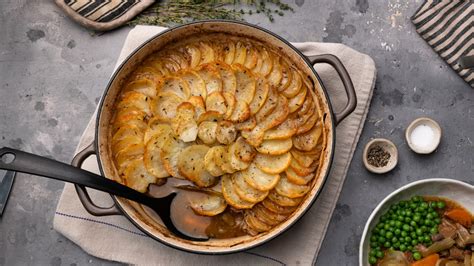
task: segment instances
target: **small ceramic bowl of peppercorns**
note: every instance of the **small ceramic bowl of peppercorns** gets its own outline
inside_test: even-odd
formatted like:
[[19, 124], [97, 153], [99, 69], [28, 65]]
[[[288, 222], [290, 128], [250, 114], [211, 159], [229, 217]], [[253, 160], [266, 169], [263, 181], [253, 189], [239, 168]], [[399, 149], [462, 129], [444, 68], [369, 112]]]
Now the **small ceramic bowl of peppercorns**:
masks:
[[366, 144], [363, 155], [363, 161], [365, 166], [369, 171], [373, 173], [380, 174], [386, 173], [394, 169], [398, 162], [398, 151], [394, 143], [387, 139], [379, 138], [370, 141]]

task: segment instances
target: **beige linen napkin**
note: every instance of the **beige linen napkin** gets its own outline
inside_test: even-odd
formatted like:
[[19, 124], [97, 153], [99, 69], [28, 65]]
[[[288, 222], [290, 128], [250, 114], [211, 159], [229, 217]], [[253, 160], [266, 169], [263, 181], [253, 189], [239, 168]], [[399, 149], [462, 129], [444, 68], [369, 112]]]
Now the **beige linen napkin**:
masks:
[[[269, 265], [293, 265], [298, 264], [307, 265], [314, 263], [344, 181], [346, 174], [367, 115], [375, 81], [376, 71], [374, 61], [368, 56], [341, 44], [321, 43], [293, 43], [307, 56], [330, 53], [339, 57], [347, 69], [355, 86], [358, 102], [356, 110], [341, 123], [337, 127], [335, 155], [331, 172], [323, 190], [315, 203], [300, 221], [282, 235], [261, 246], [248, 251], [235, 254], [215, 256], [193, 254], [173, 249], [149, 237], [136, 228], [124, 216], [95, 217], [86, 212], [79, 200], [72, 184], [66, 184], [58, 205], [54, 220], [54, 228], [91, 255], [105, 259], [127, 263], [143, 265], [214, 265], [231, 264], [246, 265], [250, 264]], [[327, 65], [323, 64], [316, 67], [334, 104], [336, 111], [344, 106], [346, 98], [342, 85], [336, 73]], [[140, 44], [164, 29], [150, 26], [136, 26], [128, 35], [118, 61], [117, 65]], [[95, 114], [89, 123], [78, 147], [78, 151], [92, 142], [94, 136]], [[110, 206], [112, 202], [110, 195], [97, 191], [91, 191], [93, 200], [103, 206]], [[95, 156], [91, 156], [84, 164], [82, 168], [98, 172]]]

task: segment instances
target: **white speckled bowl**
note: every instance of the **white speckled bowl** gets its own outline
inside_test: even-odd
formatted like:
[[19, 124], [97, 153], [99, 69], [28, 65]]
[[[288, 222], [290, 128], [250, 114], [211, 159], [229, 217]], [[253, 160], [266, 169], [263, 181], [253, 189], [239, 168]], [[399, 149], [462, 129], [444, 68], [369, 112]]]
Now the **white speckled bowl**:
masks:
[[[407, 142], [410, 149], [419, 154], [429, 154], [433, 152], [438, 146], [440, 142], [442, 133], [441, 127], [439, 125], [436, 121], [430, 118], [425, 117], [421, 117], [410, 123], [405, 132], [405, 137]], [[428, 147], [420, 147], [411, 141], [411, 135], [414, 129], [420, 125], [424, 125], [429, 127], [433, 130], [434, 136], [433, 140]]]
[[359, 254], [359, 266], [365, 265], [369, 266], [368, 261], [368, 257], [370, 233], [378, 221], [380, 216], [388, 210], [391, 205], [402, 200], [410, 199], [412, 196], [419, 195], [423, 196], [428, 195], [443, 197], [451, 199], [459, 203], [472, 213], [474, 210], [474, 186], [470, 184], [461, 181], [450, 179], [432, 178], [434, 179], [426, 179], [410, 183], [396, 190], [383, 199], [371, 214], [365, 226], [360, 243]]

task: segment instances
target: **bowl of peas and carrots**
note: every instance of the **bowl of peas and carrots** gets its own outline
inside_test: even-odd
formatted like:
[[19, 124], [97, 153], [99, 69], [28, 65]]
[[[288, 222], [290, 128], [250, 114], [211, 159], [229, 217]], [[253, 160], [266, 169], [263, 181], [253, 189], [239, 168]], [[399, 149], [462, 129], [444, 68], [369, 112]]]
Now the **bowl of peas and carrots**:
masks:
[[[408, 184], [398, 189], [389, 195], [374, 209], [367, 222], [360, 242], [359, 265], [374, 265], [383, 266], [387, 265], [400, 266], [410, 265], [419, 266], [456, 265], [465, 265], [474, 266], [474, 243], [470, 243], [470, 237], [474, 238], [474, 215], [474, 186], [467, 183], [451, 179], [425, 179]], [[466, 243], [462, 242], [461, 238], [467, 238]], [[456, 252], [460, 253], [457, 258]], [[449, 231], [451, 225], [453, 230]]]

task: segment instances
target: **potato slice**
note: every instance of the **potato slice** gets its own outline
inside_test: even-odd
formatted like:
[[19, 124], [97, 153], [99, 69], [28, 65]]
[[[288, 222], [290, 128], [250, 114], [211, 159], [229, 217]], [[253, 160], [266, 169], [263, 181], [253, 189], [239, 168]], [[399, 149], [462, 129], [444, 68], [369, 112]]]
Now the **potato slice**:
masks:
[[270, 113], [276, 108], [278, 102], [279, 96], [275, 89], [272, 88], [271, 87], [267, 98], [265, 102], [258, 112], [255, 115], [257, 122], [259, 122], [263, 120]]
[[213, 64], [204, 64], [199, 67], [197, 71], [198, 74], [204, 81], [206, 88], [207, 95], [209, 95], [214, 92], [218, 91], [222, 91], [223, 84], [222, 83], [222, 79], [219, 73], [216, 69]]
[[290, 71], [292, 72], [292, 78], [291, 82], [286, 89], [283, 90], [282, 93], [285, 97], [290, 98], [288, 99], [295, 97], [300, 91], [302, 87], [302, 78], [300, 73], [297, 69], [291, 68], [290, 67]]
[[[161, 72], [154, 68], [149, 66], [145, 66], [146, 64], [143, 65], [138, 67], [130, 76], [129, 81], [138, 81], [143, 79], [147, 80], [151, 80], [153, 83], [157, 83], [155, 82], [164, 75]], [[156, 84], [155, 87], [156, 89]]]
[[158, 87], [158, 94], [162, 94], [167, 92], [171, 92], [175, 94], [179, 97], [183, 99], [188, 99], [191, 95], [191, 91], [186, 82], [181, 78], [172, 76], [167, 76], [169, 77], [164, 78], [162, 82], [160, 87]]
[[268, 191], [275, 187], [278, 182], [279, 178], [280, 180], [280, 175], [276, 174], [268, 174], [260, 170], [256, 165], [252, 163], [247, 169], [243, 171], [243, 174], [246, 182], [252, 187], [261, 191]]
[[275, 189], [276, 192], [281, 195], [290, 198], [299, 198], [304, 196], [310, 189], [310, 187], [305, 185], [297, 185], [292, 183], [288, 181], [287, 177], [283, 174], [280, 179], [280, 180], [276, 186]]
[[281, 65], [279, 61], [279, 56], [271, 52], [269, 56], [272, 58], [272, 63], [273, 65], [272, 70], [267, 77], [267, 80], [271, 86], [277, 88], [281, 81], [283, 77], [283, 70]]
[[164, 62], [155, 58], [151, 58], [149, 59], [151, 60], [147, 61], [147, 65], [149, 65], [163, 76], [169, 75], [170, 74], [170, 70], [166, 67]]
[[274, 189], [269, 193], [268, 198], [273, 201], [277, 204], [281, 206], [288, 207], [298, 206], [303, 199], [303, 197], [297, 198], [289, 198], [278, 194]]
[[235, 97], [234, 94], [233, 94], [229, 92], [223, 92], [223, 96], [225, 100], [226, 108], [226, 112], [223, 117], [226, 119], [229, 119], [232, 115], [236, 107], [237, 102]]
[[149, 174], [145, 167], [142, 159], [135, 159], [128, 165], [124, 172], [124, 180], [125, 185], [133, 189], [143, 193], [147, 191], [149, 184], [156, 183], [156, 177]]
[[205, 193], [206, 195], [201, 197], [197, 200], [191, 201], [190, 205], [194, 212], [199, 215], [208, 216], [215, 216], [225, 211], [227, 204], [225, 200], [222, 195], [218, 195], [217, 193]]
[[221, 181], [223, 195], [228, 204], [238, 209], [249, 209], [253, 207], [254, 203], [253, 203], [246, 201], [239, 197], [239, 196], [236, 192], [234, 183], [233, 183], [231, 178], [230, 175], [224, 175], [222, 178], [222, 183]]
[[277, 86], [277, 90], [280, 92], [286, 90], [291, 83], [293, 78], [292, 76], [293, 72], [291, 70], [288, 62], [282, 57], [280, 57], [280, 64], [282, 68], [282, 78]]
[[210, 145], [215, 143], [216, 142], [216, 138], [217, 122], [208, 121], [204, 121], [198, 125], [198, 138], [202, 140], [204, 144]]
[[251, 211], [255, 213], [255, 215], [258, 219], [259, 220], [271, 226], [274, 226], [278, 224], [287, 219], [287, 215], [279, 214], [271, 211], [264, 207], [260, 204], [257, 205], [253, 207]]
[[303, 105], [308, 89], [304, 86], [296, 96], [290, 99], [288, 104], [290, 109], [291, 114], [292, 113], [296, 111]]
[[256, 156], [256, 152], [254, 148], [249, 144], [247, 143], [243, 137], [239, 137], [231, 146], [233, 150], [235, 155], [241, 160], [248, 163], [252, 162], [255, 156]]
[[301, 107], [297, 112], [300, 116], [304, 115], [311, 111], [314, 112], [315, 108], [312, 95], [311, 92], [309, 93], [307, 93], [304, 101], [302, 106]]
[[250, 163], [242, 160], [239, 156], [241, 151], [237, 150], [242, 146], [237, 142], [235, 142], [228, 146], [228, 157], [231, 168], [235, 170], [236, 171], [240, 171], [245, 169], [248, 168], [248, 167]]
[[169, 176], [169, 174], [165, 167], [161, 158], [161, 149], [165, 141], [169, 138], [171, 138], [171, 134], [159, 134], [161, 135], [156, 135], [152, 138], [146, 143], [145, 150], [143, 158], [144, 158], [144, 163], [145, 167], [149, 173], [157, 178], [164, 178]]
[[193, 96], [201, 96], [205, 100], [207, 96], [207, 92], [204, 80], [198, 75], [198, 73], [192, 70], [187, 70], [183, 72], [182, 71], [179, 75], [181, 79], [182, 78], [189, 88], [190, 90], [190, 95]]
[[257, 203], [265, 199], [268, 194], [268, 191], [261, 191], [254, 188], [249, 185], [245, 180], [242, 172], [237, 172], [233, 174], [232, 175], [232, 180], [235, 186], [234, 187], [236, 192], [239, 196], [241, 198], [249, 202], [253, 203]]
[[257, 113], [262, 107], [265, 103], [267, 99], [270, 89], [270, 88], [268, 84], [264, 78], [260, 77], [258, 77], [256, 81], [256, 90], [255, 95], [249, 105], [251, 115], [253, 115]]
[[180, 69], [186, 69], [190, 66], [187, 59], [185, 57], [181, 52], [174, 51], [166, 55], [167, 57], [168, 58], [172, 60], [178, 64]]
[[264, 140], [257, 148], [256, 146], [257, 151], [263, 154], [274, 155], [280, 155], [285, 153], [289, 151], [292, 147], [293, 146], [291, 138], [286, 139]]
[[316, 161], [312, 163], [309, 167], [305, 167], [301, 165], [294, 159], [293, 159], [290, 164], [290, 167], [297, 175], [302, 176], [306, 176], [314, 172], [317, 168], [319, 164], [319, 161]]
[[172, 92], [167, 92], [165, 93], [161, 93], [153, 100], [151, 104], [152, 110], [154, 115], [164, 121], [171, 121], [176, 115], [177, 107], [185, 100]]
[[311, 130], [303, 134], [299, 135], [293, 137], [293, 143], [295, 147], [299, 150], [305, 151], [309, 151], [315, 148], [322, 133], [322, 126], [320, 123], [316, 123]]
[[271, 72], [273, 68], [273, 58], [271, 57], [270, 56], [269, 52], [263, 47], [259, 47], [258, 50], [259, 50], [259, 54], [262, 60], [262, 66], [257, 70], [255, 70], [255, 71], [263, 76], [268, 76]]
[[254, 162], [257, 167], [264, 172], [270, 174], [278, 174], [284, 171], [288, 168], [290, 164], [292, 159], [291, 154], [289, 152], [279, 155], [267, 155], [259, 153], [257, 155], [255, 158]]
[[243, 101], [250, 105], [255, 95], [256, 91], [256, 78], [251, 71], [241, 65], [236, 65], [232, 65], [232, 69], [234, 70], [234, 74], [236, 78], [237, 85], [235, 95], [236, 101]]
[[117, 108], [122, 109], [128, 108], [131, 107], [135, 107], [143, 111], [148, 115], [151, 115], [150, 101], [151, 103], [152, 99], [152, 98], [142, 93], [134, 91], [130, 91], [122, 95], [122, 99], [120, 101], [117, 106]]
[[144, 137], [144, 143], [146, 144], [152, 138], [156, 136], [163, 135], [172, 135], [173, 132], [171, 127], [168, 123], [164, 123], [160, 118], [155, 117], [148, 121], [148, 127], [145, 132]]
[[257, 124], [256, 120], [254, 116], [252, 116], [243, 122], [235, 124], [236, 129], [240, 131], [250, 131], [255, 128]]
[[204, 64], [212, 62], [215, 60], [215, 53], [211, 46], [206, 42], [200, 42], [199, 44], [199, 48], [201, 52], [201, 57], [200, 64]]
[[261, 120], [259, 122], [257, 126], [257, 127], [263, 131], [265, 131], [279, 125], [284, 122], [287, 118], [290, 112], [288, 101], [284, 96], [280, 95], [279, 95], [276, 108], [274, 110]]
[[226, 114], [227, 109], [226, 102], [225, 104], [225, 99], [222, 93], [218, 91], [216, 91], [212, 93], [207, 96], [205, 106], [206, 104], [206, 111], [214, 111], [219, 113], [222, 115]]
[[137, 136], [143, 138], [144, 134], [142, 130], [140, 130], [137, 126], [133, 125], [127, 125], [127, 124], [123, 126], [113, 134], [112, 140], [112, 143], [115, 143], [129, 136]]
[[128, 148], [123, 149], [116, 154], [114, 154], [116, 166], [116, 170], [117, 169], [119, 174], [123, 174], [124, 171], [130, 162], [131, 162], [135, 159], [143, 159], [143, 155], [145, 150], [144, 145], [145, 144], [140, 143], [139, 144], [135, 144], [127, 147]]
[[132, 82], [128, 83], [122, 91], [122, 94], [133, 91], [134, 92], [138, 92], [143, 94], [151, 98], [156, 96], [157, 92], [156, 87], [156, 83], [153, 81], [149, 79], [141, 78], [143, 79], [136, 80]]
[[303, 176], [297, 174], [292, 167], [289, 167], [289, 168], [285, 170], [286, 175], [288, 180], [289, 181], [294, 184], [299, 185], [305, 185], [311, 181], [314, 178], [315, 174], [313, 173], [312, 172], [307, 175]]
[[169, 174], [176, 178], [183, 179], [187, 179], [179, 173], [178, 166], [178, 157], [181, 152], [189, 145], [181, 141], [174, 137], [167, 139], [163, 144], [161, 148], [161, 154], [160, 152], [161, 159], [166, 170]]
[[188, 100], [188, 102], [192, 104], [194, 108], [194, 120], [196, 120], [197, 121], [200, 116], [207, 111], [206, 110], [206, 109], [204, 101], [202, 97], [200, 96], [191, 96]]
[[116, 154], [122, 150], [132, 145], [137, 144], [143, 144], [143, 137], [133, 135], [129, 135], [117, 141], [112, 143], [112, 147], [111, 147], [113, 155], [114, 154]]
[[200, 63], [201, 59], [201, 50], [196, 46], [192, 44], [190, 44], [185, 47], [185, 48], [187, 52], [190, 56], [191, 60], [190, 61], [190, 67], [193, 68], [197, 67]]
[[218, 124], [216, 131], [216, 135], [217, 141], [223, 144], [229, 144], [233, 143], [237, 136], [237, 131], [233, 123], [232, 123], [228, 121], [220, 121], [216, 124]]
[[116, 117], [115, 116], [114, 121], [112, 124], [112, 132], [117, 132], [121, 127], [133, 125], [140, 129], [140, 131], [145, 131], [147, 127], [147, 125], [144, 120], [145, 116], [147, 115], [143, 112], [134, 112], [136, 111], [130, 112], [126, 112], [128, 111], [123, 112], [123, 110], [117, 110], [121, 113], [118, 113]]
[[205, 145], [191, 145], [182, 150], [182, 151], [178, 156], [178, 161], [177, 165], [180, 174], [200, 187], [208, 187], [213, 186], [217, 182], [217, 178], [211, 175], [205, 168], [205, 163], [203, 159], [209, 150], [209, 147]]
[[224, 157], [226, 152], [226, 148], [223, 146], [212, 146], [206, 154], [204, 158], [204, 162], [206, 170], [212, 175], [217, 177], [222, 175], [226, 173], [221, 169], [221, 164], [222, 166], [225, 162], [225, 158]]
[[224, 60], [226, 64], [231, 65], [233, 62], [235, 57], [236, 49], [235, 43], [231, 41], [227, 41], [224, 45], [224, 51], [225, 55]]
[[320, 117], [319, 116], [318, 112], [315, 110], [315, 111], [303, 125], [299, 127], [295, 135], [300, 135], [305, 133], [311, 130], [318, 121]]
[[256, 231], [260, 233], [260, 232], [264, 232], [269, 231], [272, 227], [259, 220], [256, 216], [254, 212], [250, 211], [249, 212], [245, 212], [244, 219], [245, 223], [251, 228]]
[[176, 135], [184, 142], [190, 142], [196, 140], [198, 132], [198, 126], [194, 118], [195, 110], [194, 112], [194, 107], [190, 102], [185, 102], [180, 104], [177, 108], [176, 115], [171, 122], [171, 126]]
[[245, 43], [238, 41], [236, 45], [236, 50], [233, 62], [231, 63], [233, 64], [237, 64], [244, 65], [246, 59], [247, 53], [247, 51]]
[[237, 80], [233, 70], [232, 70], [231, 66], [227, 64], [224, 62], [217, 61], [216, 63], [215, 61], [215, 67], [221, 76], [223, 85], [222, 88], [223, 93], [227, 92], [228, 93], [233, 94], [231, 95], [235, 94], [237, 87]]
[[200, 115], [197, 121], [198, 123], [202, 123], [204, 121], [209, 121], [216, 122], [221, 121], [223, 117], [222, 116], [221, 114], [215, 111], [206, 111], [206, 112]]
[[283, 206], [279, 205], [268, 197], [263, 201], [261, 202], [262, 206], [271, 211], [276, 213], [284, 215], [288, 215], [295, 211], [297, 207], [295, 206]]
[[237, 101], [234, 109], [231, 115], [228, 119], [233, 122], [239, 123], [243, 122], [249, 118], [250, 116], [250, 109], [248, 105], [245, 101]]
[[293, 149], [290, 151], [293, 158], [298, 164], [304, 167], [309, 167], [314, 161], [313, 157], [311, 156], [306, 155], [303, 153], [295, 149]]
[[258, 53], [255, 47], [254, 47], [249, 43], [247, 43], [247, 52], [244, 64], [243, 64], [246, 68], [251, 69], [252, 69], [256, 66], [258, 58]]
[[171, 73], [178, 72], [181, 68], [181, 66], [176, 62], [170, 58], [163, 57], [161, 60], [162, 61], [165, 68]]
[[297, 130], [295, 121], [290, 119], [286, 119], [284, 122], [276, 127], [270, 129], [265, 131], [263, 138], [264, 140], [279, 139], [285, 139], [290, 138], [294, 135], [296, 134]]

